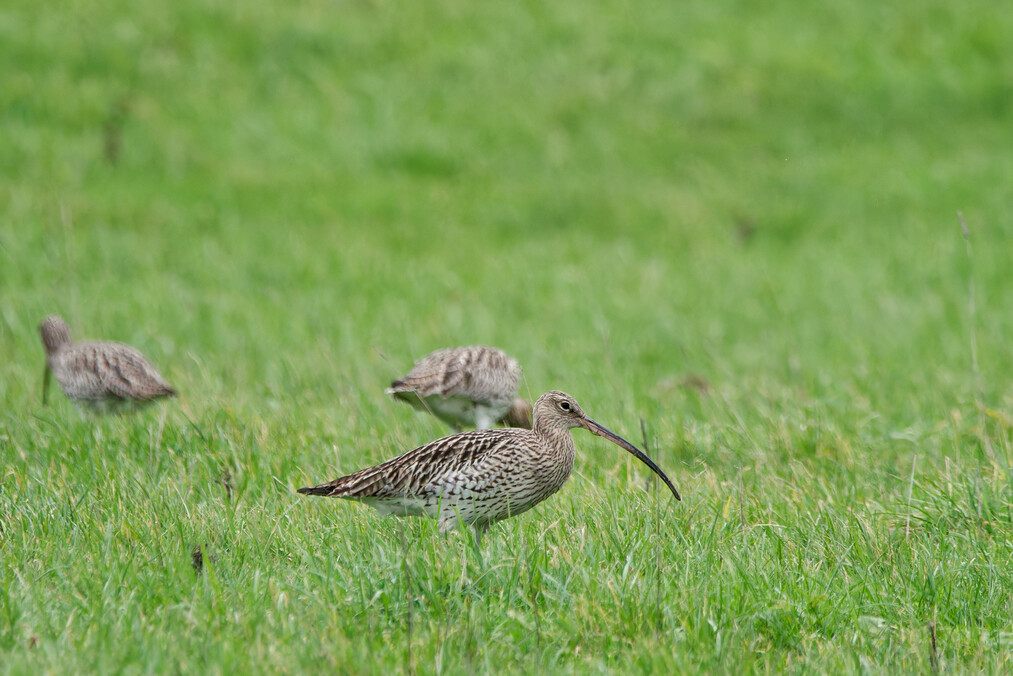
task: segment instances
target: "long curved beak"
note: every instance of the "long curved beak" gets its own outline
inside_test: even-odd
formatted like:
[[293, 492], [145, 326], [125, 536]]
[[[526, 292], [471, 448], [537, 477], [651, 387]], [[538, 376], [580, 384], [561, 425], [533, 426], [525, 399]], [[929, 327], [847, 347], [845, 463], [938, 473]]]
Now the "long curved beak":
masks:
[[48, 392], [49, 384], [51, 376], [51, 369], [47, 361], [44, 371], [42, 393], [42, 402], [43, 406], [47, 405]]
[[672, 492], [676, 499], [681, 501], [681, 496], [667, 476], [648, 456], [629, 442], [590, 418], [583, 418], [580, 424], [586, 429], [596, 435], [611, 441], [633, 455], [653, 470], [664, 482]]

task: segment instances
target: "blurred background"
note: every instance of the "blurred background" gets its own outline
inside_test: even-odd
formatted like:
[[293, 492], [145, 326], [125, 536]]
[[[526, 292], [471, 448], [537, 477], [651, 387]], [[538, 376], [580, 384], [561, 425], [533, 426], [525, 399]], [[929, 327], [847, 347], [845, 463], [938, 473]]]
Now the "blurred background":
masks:
[[[496, 344], [521, 360], [532, 397], [549, 388], [568, 389], [597, 416], [627, 428], [639, 412], [678, 428], [684, 416], [708, 417], [699, 401], [716, 390], [731, 407], [762, 412], [761, 400], [819, 404], [854, 421], [887, 421], [882, 431], [931, 426], [957, 409], [974, 414], [971, 331], [975, 328], [981, 393], [990, 408], [1009, 408], [1012, 372], [1007, 337], [1013, 324], [1009, 218], [1013, 181], [1013, 21], [982, 1], [891, 6], [880, 3], [573, 3], [367, 2], [68, 2], [58, 8], [14, 0], [0, 14], [0, 331], [0, 394], [10, 424], [37, 406], [43, 354], [35, 326], [48, 313], [63, 314], [78, 338], [122, 339], [146, 351], [182, 392], [184, 409], [282, 407], [384, 406], [378, 390], [431, 348], [468, 343]], [[971, 247], [962, 237], [957, 211], [966, 217]]]

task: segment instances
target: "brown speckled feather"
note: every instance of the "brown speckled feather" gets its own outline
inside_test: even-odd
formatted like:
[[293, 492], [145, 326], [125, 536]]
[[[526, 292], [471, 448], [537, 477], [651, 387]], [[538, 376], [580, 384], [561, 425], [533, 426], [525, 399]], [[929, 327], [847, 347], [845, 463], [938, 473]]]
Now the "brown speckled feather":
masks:
[[393, 497], [419, 495], [432, 487], [442, 485], [448, 476], [463, 473], [474, 473], [478, 479], [489, 465], [489, 461], [508, 448], [536, 444], [532, 431], [507, 428], [466, 432], [438, 439], [376, 466], [364, 469], [326, 484], [328, 489], [325, 495], [339, 497]]

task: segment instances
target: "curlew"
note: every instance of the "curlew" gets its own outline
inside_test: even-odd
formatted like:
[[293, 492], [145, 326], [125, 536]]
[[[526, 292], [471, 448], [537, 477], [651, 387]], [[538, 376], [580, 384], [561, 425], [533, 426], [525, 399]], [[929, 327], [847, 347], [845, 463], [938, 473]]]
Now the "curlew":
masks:
[[462, 524], [473, 526], [480, 535], [494, 522], [523, 513], [559, 490], [568, 478], [574, 465], [575, 449], [570, 428], [581, 427], [616, 444], [642, 461], [662, 479], [677, 499], [682, 499], [665, 473], [646, 455], [623, 438], [586, 416], [574, 398], [560, 391], [549, 391], [534, 403], [534, 429], [503, 428], [459, 433], [429, 443], [376, 466], [367, 468], [324, 484], [299, 489], [298, 493], [356, 500], [368, 504], [386, 515], [436, 517], [441, 534]]
[[514, 427], [531, 428], [531, 404], [518, 396], [522, 373], [519, 363], [499, 349], [483, 346], [470, 346], [437, 350], [418, 361], [408, 374], [392, 383], [387, 393], [421, 410], [430, 412], [457, 430], [466, 425], [487, 430], [499, 421]]
[[159, 398], [175, 396], [176, 392], [162, 377], [145, 356], [133, 347], [118, 342], [98, 341], [72, 342], [68, 326], [59, 316], [49, 316], [41, 323], [39, 329], [46, 352], [46, 362], [43, 385], [43, 405], [47, 402], [50, 374], [55, 376], [66, 396], [76, 404], [82, 404], [96, 410], [109, 410], [128, 403], [143, 404]]

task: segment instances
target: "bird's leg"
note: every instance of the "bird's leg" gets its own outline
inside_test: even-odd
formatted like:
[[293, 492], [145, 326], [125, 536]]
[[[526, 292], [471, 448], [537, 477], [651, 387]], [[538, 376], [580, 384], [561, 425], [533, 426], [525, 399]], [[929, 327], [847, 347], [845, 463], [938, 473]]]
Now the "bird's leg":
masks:
[[481, 547], [482, 537], [487, 529], [487, 526], [481, 526], [477, 524], [474, 524], [471, 529], [472, 531], [473, 538], [472, 538], [476, 548], [480, 550]]
[[492, 411], [488, 406], [480, 405], [475, 405], [473, 409], [476, 429], [481, 430], [490, 429], [496, 426], [497, 420], [492, 416]]
[[489, 525], [480, 525], [476, 523], [469, 530], [469, 540], [479, 564], [479, 569], [480, 575], [484, 575], [486, 569], [483, 552], [481, 546], [482, 537]]
[[42, 402], [43, 406], [47, 405], [48, 393], [49, 385], [52, 373], [49, 363], [47, 358], [47, 360], [44, 371], [42, 390]]
[[441, 504], [438, 514], [438, 529], [440, 534], [444, 535], [456, 527], [460, 524], [459, 515], [455, 505], [447, 505]]

